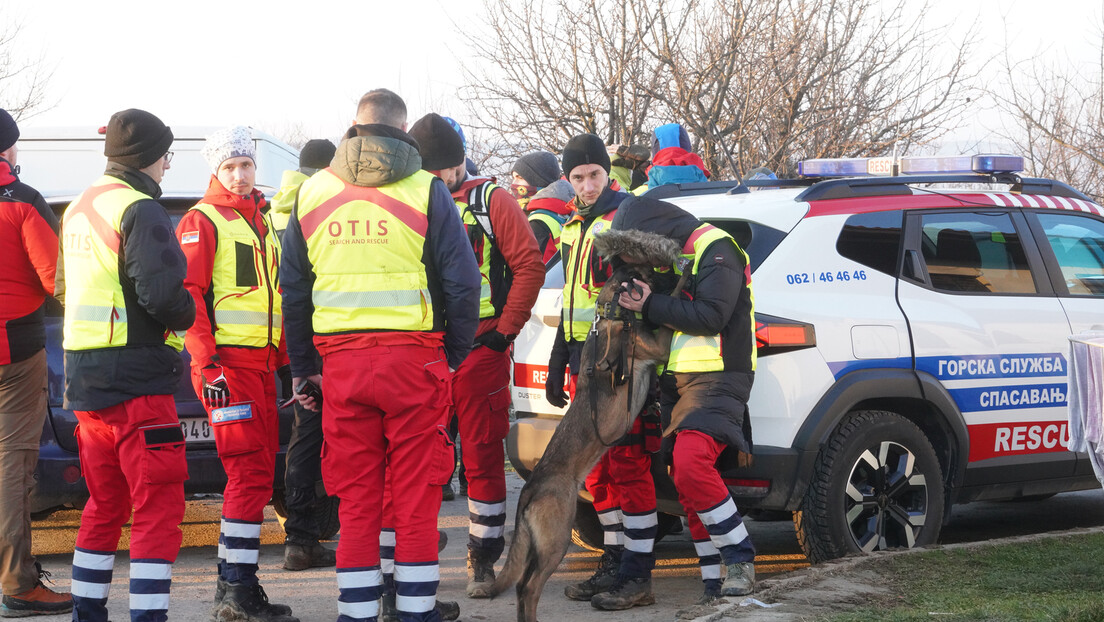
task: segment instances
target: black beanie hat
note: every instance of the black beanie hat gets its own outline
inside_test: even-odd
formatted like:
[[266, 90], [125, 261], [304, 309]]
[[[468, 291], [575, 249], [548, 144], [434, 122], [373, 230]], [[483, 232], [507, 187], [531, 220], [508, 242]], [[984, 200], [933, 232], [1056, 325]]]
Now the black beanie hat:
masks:
[[570, 177], [571, 170], [580, 165], [587, 164], [598, 164], [609, 174], [611, 163], [605, 144], [597, 135], [588, 133], [575, 136], [569, 140], [564, 149], [561, 158], [565, 176]]
[[6, 110], [0, 108], [0, 152], [6, 151], [14, 145], [19, 138], [20, 134], [16, 121]]
[[534, 151], [519, 158], [515, 163], [512, 170], [522, 177], [531, 185], [538, 188], [544, 188], [551, 184], [561, 177], [560, 165], [555, 155], [547, 151]]
[[409, 134], [417, 141], [422, 159], [422, 169], [429, 171], [438, 171], [458, 166], [466, 161], [462, 139], [459, 134], [446, 119], [435, 113], [429, 113], [418, 120], [410, 129]]
[[173, 141], [172, 130], [153, 114], [139, 109], [128, 109], [112, 114], [106, 129], [104, 155], [111, 161], [138, 169], [144, 168], [152, 164], [167, 153]]
[[336, 147], [330, 140], [324, 139], [313, 139], [308, 141], [300, 151], [299, 160], [299, 167], [302, 172], [306, 173], [306, 168], [312, 173], [325, 168], [329, 166], [336, 152]]

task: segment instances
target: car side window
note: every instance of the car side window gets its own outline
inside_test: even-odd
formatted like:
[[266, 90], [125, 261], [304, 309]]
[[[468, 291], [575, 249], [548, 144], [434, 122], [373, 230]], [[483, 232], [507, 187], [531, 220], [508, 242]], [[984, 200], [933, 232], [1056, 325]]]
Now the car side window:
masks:
[[964, 213], [928, 213], [921, 216], [921, 241], [922, 253], [932, 285], [936, 289], [951, 292], [1018, 294], [1028, 294], [1037, 292], [1021, 240], [1008, 213]]
[[836, 247], [840, 255], [876, 270], [892, 276], [896, 274], [902, 236], [902, 211], [888, 211], [857, 214], [848, 218], [840, 232]]
[[1061, 270], [1062, 276], [1070, 294], [1076, 296], [1104, 296], [1104, 223], [1089, 217], [1071, 213], [1038, 213], [1038, 220], [1042, 227], [1049, 245]]

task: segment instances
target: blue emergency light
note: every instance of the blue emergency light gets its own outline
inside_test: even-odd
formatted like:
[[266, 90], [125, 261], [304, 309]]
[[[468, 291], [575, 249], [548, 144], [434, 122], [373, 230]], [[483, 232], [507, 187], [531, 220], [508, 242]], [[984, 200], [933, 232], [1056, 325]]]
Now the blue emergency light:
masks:
[[805, 177], [819, 177], [824, 178], [893, 175], [895, 167], [897, 175], [972, 174], [1017, 173], [1024, 170], [1024, 159], [1019, 156], [996, 154], [979, 154], [973, 155], [939, 156], [919, 156], [901, 157], [894, 162], [892, 158], [849, 158], [804, 160], [798, 163], [798, 175]]
[[868, 175], [867, 158], [838, 158], [834, 159], [816, 159], [800, 161], [798, 165], [798, 175], [805, 177], [847, 177], [864, 176]]

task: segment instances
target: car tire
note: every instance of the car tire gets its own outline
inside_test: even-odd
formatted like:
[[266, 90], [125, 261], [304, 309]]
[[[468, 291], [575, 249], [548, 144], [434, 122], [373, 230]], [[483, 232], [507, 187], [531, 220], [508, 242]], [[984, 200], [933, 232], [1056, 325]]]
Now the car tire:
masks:
[[798, 540], [809, 560], [816, 563], [854, 554], [894, 548], [910, 548], [932, 544], [937, 540], [943, 520], [944, 502], [942, 470], [929, 440], [914, 423], [895, 413], [883, 411], [857, 411], [846, 417], [818, 455], [811, 482], [793, 519]]
[[[318, 527], [321, 540], [330, 540], [340, 531], [340, 523], [338, 514], [339, 500], [336, 496], [324, 496], [316, 499], [312, 512]], [[287, 517], [287, 508], [283, 490], [274, 491], [272, 503], [279, 523], [282, 529]]]
[[572, 531], [572, 542], [578, 546], [585, 549], [598, 552], [603, 552], [604, 533], [596, 512], [591, 503], [579, 500], [577, 503], [576, 514]]

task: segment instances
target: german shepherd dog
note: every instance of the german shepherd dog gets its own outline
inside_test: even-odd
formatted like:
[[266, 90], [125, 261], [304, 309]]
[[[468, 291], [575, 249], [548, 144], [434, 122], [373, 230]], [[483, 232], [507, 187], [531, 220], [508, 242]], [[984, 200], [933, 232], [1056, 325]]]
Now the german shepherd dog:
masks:
[[634, 294], [622, 290], [622, 284], [637, 278], [655, 289], [653, 266], [670, 266], [679, 253], [678, 244], [666, 237], [634, 231], [612, 231], [595, 237], [595, 247], [606, 258], [617, 256], [629, 262], [616, 268], [597, 298], [598, 315], [584, 346], [576, 393], [544, 453], [519, 495], [514, 534], [506, 562], [488, 594], [491, 598], [517, 583], [517, 622], [536, 622], [536, 610], [544, 585], [563, 558], [571, 542], [571, 531], [575, 516], [577, 496], [584, 479], [609, 446], [629, 431], [634, 419], [644, 405], [657, 363], [667, 361], [672, 331], [662, 328], [653, 335], [632, 312], [618, 306], [617, 296]]

